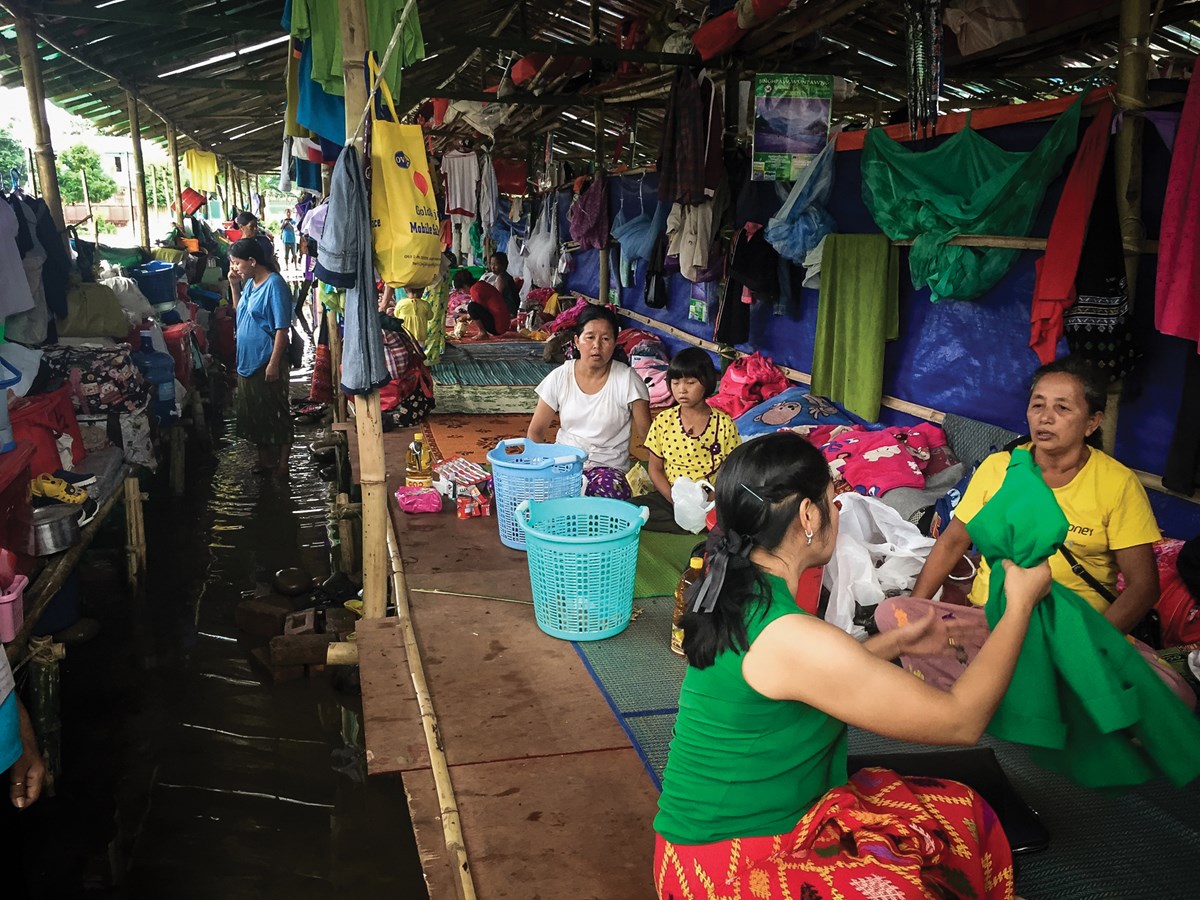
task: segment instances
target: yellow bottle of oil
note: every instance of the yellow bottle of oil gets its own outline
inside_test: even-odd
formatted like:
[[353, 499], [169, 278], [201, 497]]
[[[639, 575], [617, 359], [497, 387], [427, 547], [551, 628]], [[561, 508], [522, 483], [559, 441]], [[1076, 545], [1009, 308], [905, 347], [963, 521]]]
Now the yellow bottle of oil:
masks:
[[433, 475], [433, 465], [432, 454], [422, 432], [416, 432], [414, 436], [406, 455], [406, 477], [405, 482], [406, 486], [428, 487], [432, 485]]
[[684, 571], [675, 590], [675, 602], [671, 640], [671, 651], [677, 655], [684, 656], [683, 643], [684, 634], [680, 623], [686, 608], [686, 596], [692, 585], [701, 580], [703, 573], [704, 562], [702, 557], [691, 557], [688, 569]]

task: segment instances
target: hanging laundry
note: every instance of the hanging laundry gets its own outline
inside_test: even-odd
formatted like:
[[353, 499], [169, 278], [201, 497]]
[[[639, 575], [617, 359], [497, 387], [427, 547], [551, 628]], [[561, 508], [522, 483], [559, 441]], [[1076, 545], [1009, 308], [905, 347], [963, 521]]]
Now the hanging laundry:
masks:
[[[292, 37], [289, 41], [285, 64], [285, 109], [284, 138], [312, 136], [308, 130], [299, 125], [297, 118], [299, 99], [299, 73], [303, 42]], [[282, 23], [284, 29], [291, 31], [287, 15]], [[290, 3], [287, 11], [290, 15]]]
[[1200, 194], [1200, 79], [1194, 75], [1190, 81], [1176, 137], [1169, 173], [1160, 230], [1155, 307], [1155, 327], [1162, 333], [1195, 342], [1200, 338], [1200, 207], [1195, 200]]
[[982, 296], [1003, 277], [1019, 257], [1019, 250], [954, 246], [947, 242], [961, 234], [1027, 236], [1047, 187], [1075, 147], [1083, 99], [1081, 94], [1031, 152], [1005, 151], [968, 126], [931, 150], [919, 153], [896, 143], [879, 128], [867, 131], [862, 161], [863, 200], [880, 228], [891, 240], [911, 240], [910, 265], [913, 286], [930, 288], [932, 301], [947, 299], [969, 300]]
[[312, 78], [312, 55], [311, 42], [305, 40], [301, 45], [301, 54], [299, 62], [296, 122], [300, 127], [340, 146], [345, 143], [346, 104], [344, 96], [328, 92]]
[[[1057, 343], [1063, 331], [1063, 312], [1075, 302], [1075, 282], [1088, 223], [1101, 174], [1107, 157], [1113, 111], [1112, 104], [1102, 104], [1081, 142], [1058, 205], [1050, 230], [1045, 253], [1038, 261], [1032, 304], [1030, 347], [1034, 349], [1043, 365], [1055, 360]], [[1104, 190], [1111, 193], [1115, 182], [1104, 183]]]
[[667, 107], [658, 162], [658, 193], [660, 202], [689, 204], [698, 203], [713, 195], [724, 176], [722, 137], [724, 118], [720, 94], [711, 78], [703, 71], [698, 78], [688, 67], [680, 67], [677, 71]]
[[597, 171], [591, 185], [583, 190], [570, 208], [568, 216], [571, 238], [579, 244], [581, 249], [601, 249], [607, 245], [609, 234], [608, 205], [605, 179], [602, 171]]
[[[1121, 632], [1075, 592], [1053, 581], [1049, 595], [1034, 609], [1011, 684], [988, 727], [990, 735], [1031, 746], [1033, 760], [1088, 787], [1119, 787], [1140, 784], [1162, 775], [1180, 787], [1200, 776], [1200, 724]], [[1054, 556], [1068, 535], [1068, 522], [1027, 449], [1014, 449], [1002, 487], [967, 524], [969, 535], [992, 568], [986, 612], [989, 626], [994, 628], [1005, 611], [1003, 559], [1027, 567]]]
[[479, 203], [479, 215], [484, 232], [490, 235], [497, 222], [499, 193], [495, 171], [490, 153], [484, 152], [480, 158]]
[[[344, 97], [343, 66], [340, 15], [340, 4], [326, 0], [290, 0], [285, 7], [283, 23], [293, 37], [309, 39], [312, 47], [312, 79], [327, 93]], [[366, 3], [370, 48], [382, 59], [397, 23], [405, 9], [409, 6], [398, 45], [384, 74], [391, 89], [398, 94], [402, 83], [401, 70], [425, 56], [424, 42], [415, 3], [406, 5], [405, 0], [370, 0]]]
[[[0, 207], [9, 208], [15, 213], [19, 235], [16, 245], [32, 302], [30, 307], [21, 312], [10, 314], [5, 320], [3, 309], [21, 294], [19, 282], [8, 281], [3, 260], [4, 250], [0, 247], [0, 279], [5, 279], [2, 283], [14, 285], [9, 297], [0, 299], [0, 320], [5, 322], [5, 339], [35, 346], [43, 343], [49, 338], [50, 313], [46, 301], [43, 272], [48, 255], [36, 236], [37, 217], [33, 209], [22, 201], [20, 194], [13, 193], [8, 204], [0, 203]], [[0, 221], [0, 245], [5, 243], [3, 222]], [[6, 216], [0, 209], [0, 220]]]
[[458, 149], [448, 151], [443, 154], [440, 169], [444, 173], [446, 184], [446, 212], [451, 215], [461, 215], [472, 217], [477, 213], [477, 201], [476, 197], [480, 174], [479, 158], [473, 150]]
[[184, 168], [187, 170], [191, 187], [198, 191], [209, 192], [216, 190], [216, 180], [218, 172], [218, 162], [214, 153], [197, 149], [189, 149], [184, 154]]
[[16, 240], [19, 227], [17, 212], [6, 202], [0, 202], [0, 283], [6, 286], [0, 293], [0, 318], [24, 312], [33, 308], [34, 299], [30, 289]]
[[291, 170], [291, 140], [285, 136], [282, 143], [279, 190], [284, 193], [289, 193], [293, 191], [292, 175]]
[[836, 223], [825, 207], [831, 197], [834, 181], [835, 140], [830, 140], [818, 156], [810, 162], [794, 185], [783, 206], [767, 223], [766, 238], [784, 258], [799, 264], [822, 239], [836, 228]]
[[812, 368], [812, 393], [830, 397], [853, 413], [869, 421], [877, 420], [881, 403], [885, 343], [899, 337], [899, 253], [885, 235], [859, 235], [831, 234], [826, 238], [823, 255], [816, 335]]

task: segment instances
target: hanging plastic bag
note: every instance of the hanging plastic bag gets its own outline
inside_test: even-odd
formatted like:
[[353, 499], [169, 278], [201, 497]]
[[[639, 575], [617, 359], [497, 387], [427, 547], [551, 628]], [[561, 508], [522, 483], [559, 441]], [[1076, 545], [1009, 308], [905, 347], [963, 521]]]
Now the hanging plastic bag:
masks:
[[[441, 231], [421, 126], [400, 124], [386, 81], [380, 80], [379, 95], [392, 119], [382, 118], [378, 102], [372, 102], [371, 178], [371, 217], [375, 265], [385, 283], [394, 287], [424, 288], [436, 279], [441, 261]], [[372, 79], [378, 72], [373, 56], [370, 67]]]
[[715, 506], [715, 499], [711, 499], [713, 488], [711, 484], [704, 480], [698, 481], [682, 476], [677, 478], [672, 486], [672, 500], [676, 524], [681, 528], [694, 534], [704, 530], [708, 514]]
[[860, 640], [866, 637], [866, 630], [855, 622], [856, 613], [879, 604], [888, 596], [911, 591], [935, 541], [925, 536], [897, 512], [878, 499], [854, 493], [845, 493], [838, 496], [841, 507], [839, 529], [834, 554], [825, 569], [823, 584], [831, 592], [825, 619]]
[[558, 247], [556, 195], [551, 194], [544, 198], [540, 216], [527, 244], [528, 255], [526, 261], [527, 285], [531, 287], [552, 287], [557, 265]]

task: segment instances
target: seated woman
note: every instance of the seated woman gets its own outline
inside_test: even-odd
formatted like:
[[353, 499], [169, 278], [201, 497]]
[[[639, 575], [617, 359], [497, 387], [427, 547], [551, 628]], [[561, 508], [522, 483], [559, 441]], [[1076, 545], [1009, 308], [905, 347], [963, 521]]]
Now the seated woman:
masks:
[[940, 779], [905, 779], [886, 769], [868, 768], [847, 777], [847, 724], [915, 743], [971, 745], [978, 740], [1009, 685], [1033, 609], [1050, 586], [1048, 566], [1025, 570], [1006, 562], [1007, 610], [973, 664], [948, 693], [921, 682], [887, 662], [901, 652], [935, 652], [952, 644], [946, 624], [932, 613], [904, 628], [860, 642], [797, 607], [792, 588], [806, 569], [827, 564], [834, 550], [839, 523], [830, 470], [821, 453], [799, 435], [783, 432], [762, 436], [732, 451], [716, 486], [717, 515], [723, 536], [713, 549], [705, 577], [688, 596], [683, 645], [688, 661], [654, 829], [658, 833], [653, 876], [659, 898], [710, 897], [714, 883], [723, 897], [1014, 897], [1010, 847], [991, 807], [966, 785]]
[[536, 389], [539, 400], [527, 432], [529, 440], [544, 444], [555, 414], [559, 416], [560, 427], [555, 442], [580, 448], [588, 454], [585, 469], [588, 495], [629, 500], [632, 493], [625, 475], [631, 466], [630, 447], [634, 434], [640, 443], [650, 424], [648, 388], [639, 376], [625, 363], [614, 360], [619, 325], [615, 314], [606, 307], [591, 305], [577, 319], [574, 343], [576, 358], [567, 360], [543, 379]]
[[666, 376], [671, 394], [677, 405], [658, 414], [651, 425], [645, 441], [649, 457], [648, 472], [655, 491], [634, 501], [650, 509], [650, 518], [646, 525], [647, 530], [685, 533], [675, 522], [671, 487], [679, 477], [713, 483], [718, 469], [732, 450], [740, 444], [740, 437], [733, 421], [725, 412], [711, 409], [706, 400], [716, 390], [717, 374], [711, 357], [699, 347], [683, 349], [671, 359]]
[[513, 278], [508, 271], [508, 256], [502, 252], [496, 252], [488, 259], [488, 271], [482, 276], [481, 280], [496, 288], [501, 294], [509, 311], [510, 315], [515, 318], [518, 312], [520, 304], [519, 290]]
[[459, 324], [465, 326], [460, 335], [456, 327], [456, 336], [468, 339], [484, 339], [488, 336], [498, 336], [507, 333], [511, 326], [511, 318], [503, 298], [497, 290], [489, 284], [476, 280], [473, 274], [467, 269], [461, 269], [454, 275], [453, 284], [455, 291], [467, 292], [471, 298], [464, 313], [459, 315]]
[[[1066, 548], [1049, 561], [1054, 580], [1078, 594], [1122, 632], [1129, 633], [1153, 607], [1161, 593], [1152, 544], [1161, 537], [1145, 491], [1134, 472], [1098, 449], [1108, 392], [1105, 380], [1086, 360], [1069, 356], [1039, 368], [1033, 375], [1027, 413], [1030, 436], [1027, 446], [1070, 523]], [[1002, 484], [1011, 454], [1002, 452], [988, 456], [976, 471], [949, 524], [932, 549], [909, 598], [892, 598], [879, 605], [875, 621], [884, 632], [927, 610], [934, 596], [972, 543], [966, 526]], [[930, 683], [946, 688], [955, 681], [986, 638], [987, 626], [983, 607], [988, 600], [989, 572], [986, 561], [981, 561], [969, 597], [972, 607], [940, 608], [965, 629], [958, 658], [904, 659], [906, 666]], [[1153, 650], [1139, 642], [1139, 649], [1183, 700], [1194, 706], [1196, 697], [1178, 675], [1157, 661]], [[1117, 575], [1124, 574], [1125, 589], [1116, 595]]]

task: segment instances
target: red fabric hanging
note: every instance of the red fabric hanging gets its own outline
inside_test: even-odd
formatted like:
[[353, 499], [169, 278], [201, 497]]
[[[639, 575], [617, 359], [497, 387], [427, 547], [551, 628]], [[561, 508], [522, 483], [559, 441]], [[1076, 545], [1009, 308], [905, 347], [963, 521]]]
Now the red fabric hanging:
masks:
[[[1052, 223], [1045, 252], [1036, 265], [1036, 277], [1032, 303], [1030, 344], [1044, 365], [1055, 359], [1057, 342], [1063, 333], [1063, 313], [1075, 303], [1076, 296], [1074, 284], [1099, 179], [1107, 153], [1113, 115], [1112, 103], [1100, 107], [1080, 144]], [[1112, 184], [1105, 189], [1116, 189]]]
[[1195, 342], [1200, 338], [1200, 208], [1196, 199], [1200, 194], [1200, 79], [1194, 71], [1189, 86], [1174, 145], [1161, 222], [1155, 303], [1155, 326], [1162, 333]]

